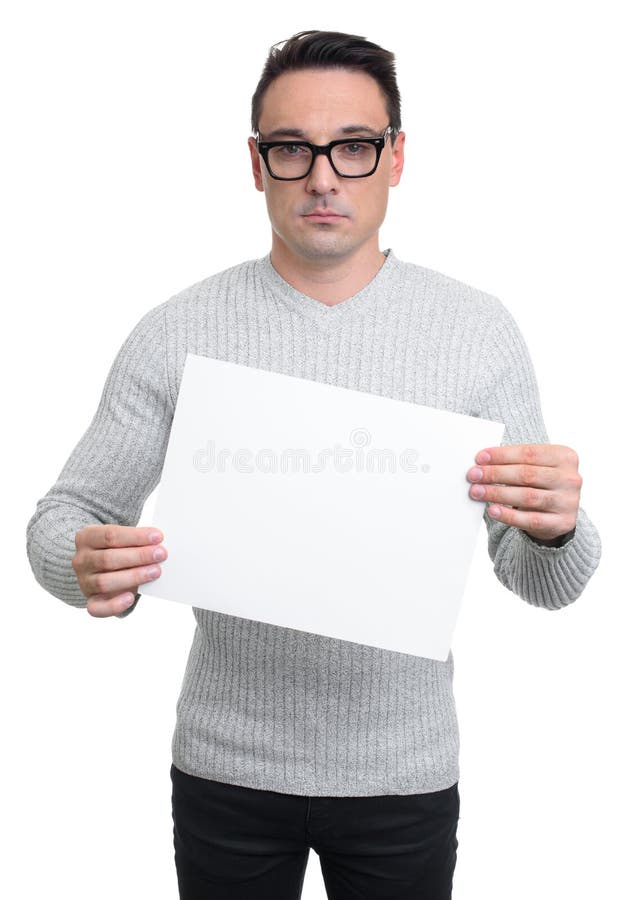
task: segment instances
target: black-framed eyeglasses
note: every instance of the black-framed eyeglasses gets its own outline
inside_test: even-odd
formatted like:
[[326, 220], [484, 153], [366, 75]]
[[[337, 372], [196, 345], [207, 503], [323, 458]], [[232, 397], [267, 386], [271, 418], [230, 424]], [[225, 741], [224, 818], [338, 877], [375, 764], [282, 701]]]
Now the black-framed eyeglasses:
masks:
[[346, 178], [358, 178], [370, 176], [376, 171], [388, 134], [393, 131], [393, 127], [389, 125], [378, 138], [350, 138], [335, 140], [325, 145], [317, 145], [304, 141], [261, 141], [259, 133], [256, 138], [256, 146], [266, 165], [269, 174], [275, 179], [289, 181], [301, 179], [308, 176], [318, 155], [326, 155], [334, 171], [338, 176]]

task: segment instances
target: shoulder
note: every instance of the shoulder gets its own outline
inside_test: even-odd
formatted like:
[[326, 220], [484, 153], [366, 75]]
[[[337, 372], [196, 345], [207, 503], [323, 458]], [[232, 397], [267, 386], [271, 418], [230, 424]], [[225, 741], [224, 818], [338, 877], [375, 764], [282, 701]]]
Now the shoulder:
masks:
[[202, 305], [211, 300], [223, 298], [232, 290], [254, 278], [260, 259], [252, 259], [236, 264], [193, 283], [172, 296], [159, 306], [166, 310], [167, 315], [173, 315], [186, 312], [195, 305]]
[[490, 323], [499, 318], [505, 308], [497, 296], [473, 285], [431, 268], [417, 264], [395, 259], [396, 278], [403, 286], [407, 295], [415, 295], [434, 304], [438, 308], [452, 309], [456, 312], [464, 311], [472, 316], [485, 319]]
[[211, 298], [222, 298], [242, 283], [255, 276], [257, 266], [261, 259], [245, 261], [197, 281], [143, 312], [136, 321], [129, 337], [156, 333], [166, 328], [168, 323], [178, 316], [185, 316], [192, 312], [193, 306], [200, 306]]

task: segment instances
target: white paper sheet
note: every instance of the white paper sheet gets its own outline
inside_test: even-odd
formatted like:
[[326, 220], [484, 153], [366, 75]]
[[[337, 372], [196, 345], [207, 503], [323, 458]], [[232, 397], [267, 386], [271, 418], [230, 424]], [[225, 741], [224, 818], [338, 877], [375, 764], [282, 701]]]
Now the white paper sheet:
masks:
[[439, 660], [446, 660], [485, 505], [470, 498], [466, 473], [479, 449], [501, 443], [504, 424], [188, 353], [151, 524], [162, 530], [168, 555], [159, 578], [139, 587], [140, 593], [276, 625]]

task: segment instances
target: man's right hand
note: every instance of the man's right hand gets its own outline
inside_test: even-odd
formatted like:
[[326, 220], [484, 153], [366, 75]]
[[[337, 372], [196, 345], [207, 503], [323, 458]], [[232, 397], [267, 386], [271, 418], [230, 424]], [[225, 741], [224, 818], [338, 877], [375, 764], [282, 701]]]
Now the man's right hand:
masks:
[[[134, 527], [107, 524], [86, 526], [75, 534], [76, 552], [72, 559], [72, 565], [83, 593], [87, 600], [87, 611], [94, 617], [116, 616], [134, 603], [136, 590], [139, 585], [157, 579], [162, 574], [155, 555], [161, 550], [163, 560], [167, 558], [167, 550], [159, 544], [163, 538], [162, 532], [152, 527]], [[149, 538], [155, 534], [155, 540]]]

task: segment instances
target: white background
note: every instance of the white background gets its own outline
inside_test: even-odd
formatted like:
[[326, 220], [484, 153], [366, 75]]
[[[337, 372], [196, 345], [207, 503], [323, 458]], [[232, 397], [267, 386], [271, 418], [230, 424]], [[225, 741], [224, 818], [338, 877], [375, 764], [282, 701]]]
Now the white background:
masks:
[[[270, 45], [306, 28], [338, 29], [362, 35], [396, 52], [407, 157], [402, 183], [392, 191], [380, 242], [400, 258], [433, 268], [498, 296], [516, 318], [532, 353], [550, 442], [571, 446], [579, 453], [583, 506], [599, 529], [604, 546], [600, 567], [576, 604], [556, 614], [531, 607], [496, 581], [486, 549], [484, 524], [454, 640], [456, 697], [461, 733], [461, 812], [454, 896], [460, 900], [544, 900], [612, 896], [621, 879], [615, 864], [621, 840], [621, 579], [615, 550], [620, 540], [621, 178], [620, 41], [615, 2], [430, 2], [385, 6], [377, 2], [293, 4], [211, 4], [195, 2], [58, 2], [23, 2], [4, 13], [0, 52], [3, 98], [2, 184], [4, 456], [3, 817], [8, 829], [0, 890], [13, 900], [58, 894], [67, 899], [177, 897], [170, 813], [170, 748], [176, 702], [195, 624], [191, 609], [146, 597], [128, 619], [95, 619], [47, 594], [34, 580], [25, 553], [25, 525], [95, 413], [107, 372], [121, 343], [145, 311], [203, 277], [269, 250], [270, 238], [263, 197], [252, 185], [247, 146], [250, 99]], [[325, 897], [318, 857], [310, 851], [303, 900]]]

